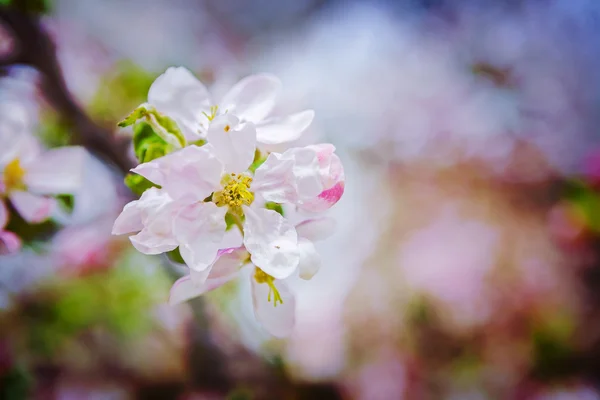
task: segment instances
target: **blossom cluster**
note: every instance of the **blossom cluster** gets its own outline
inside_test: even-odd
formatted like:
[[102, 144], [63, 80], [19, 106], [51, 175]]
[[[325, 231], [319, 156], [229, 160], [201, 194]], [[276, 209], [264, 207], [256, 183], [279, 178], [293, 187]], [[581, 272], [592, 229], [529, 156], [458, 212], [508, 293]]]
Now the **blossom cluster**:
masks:
[[26, 109], [18, 103], [6, 101], [0, 111], [0, 254], [14, 253], [22, 248], [22, 241], [17, 233], [7, 230], [11, 217], [17, 215], [28, 224], [36, 224], [46, 221], [57, 211], [57, 195], [72, 195], [81, 187], [83, 179], [83, 165], [87, 154], [83, 147], [71, 146], [45, 150], [32, 131]]
[[[114, 224], [113, 234], [137, 233], [129, 237], [135, 248], [146, 255], [178, 251], [191, 273], [176, 282], [171, 290], [170, 303], [177, 304], [216, 288], [233, 279], [245, 268], [251, 268], [252, 299], [257, 320], [274, 336], [287, 336], [294, 325], [295, 300], [285, 281], [292, 278], [310, 279], [320, 268], [320, 259], [313, 242], [327, 237], [333, 230], [333, 220], [319, 215], [340, 200], [344, 190], [344, 170], [332, 144], [323, 144], [289, 148], [282, 153], [266, 151], [268, 145], [289, 143], [299, 138], [313, 120], [314, 111], [307, 110], [283, 117], [270, 117], [281, 85], [276, 77], [266, 74], [248, 76], [237, 83], [217, 102], [213, 102], [206, 87], [183, 67], [169, 69], [155, 80], [149, 91], [148, 100], [123, 121], [122, 126], [133, 125], [150, 127], [153, 134], [148, 138], [143, 129], [136, 129], [134, 140], [136, 154], [141, 162], [132, 172], [144, 178], [147, 186], [139, 199], [126, 205]], [[242, 246], [233, 248], [222, 245], [226, 230], [237, 226], [243, 237]], [[302, 214], [316, 214], [296, 225], [284, 217], [283, 205], [294, 207]]]

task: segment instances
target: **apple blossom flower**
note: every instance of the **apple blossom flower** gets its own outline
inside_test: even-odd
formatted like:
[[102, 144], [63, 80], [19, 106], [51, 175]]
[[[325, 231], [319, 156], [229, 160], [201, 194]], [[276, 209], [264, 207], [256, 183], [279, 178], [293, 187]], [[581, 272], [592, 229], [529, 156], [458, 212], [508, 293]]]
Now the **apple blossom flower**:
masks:
[[258, 143], [275, 144], [293, 141], [311, 124], [315, 113], [311, 110], [305, 110], [291, 115], [279, 117], [268, 117], [276, 103], [276, 98], [281, 87], [281, 81], [271, 74], [258, 74], [245, 77], [236, 84], [217, 102], [212, 99], [207, 89], [190, 71], [183, 67], [170, 67], [154, 81], [148, 93], [148, 104], [159, 112], [175, 120], [186, 139], [192, 142], [206, 137], [209, 126], [217, 117], [228, 114], [236, 116], [242, 123], [250, 122], [256, 125]]
[[[29, 223], [40, 223], [50, 216], [56, 206], [56, 202], [52, 195], [67, 194], [74, 193], [82, 183], [82, 167], [86, 153], [82, 147], [72, 146], [43, 151], [35, 138], [25, 131], [25, 123], [18, 112], [18, 108], [14, 110], [16, 114], [3, 114], [4, 122], [0, 126], [0, 203], [8, 200], [23, 219]], [[1, 213], [7, 214], [6, 205], [3, 204]], [[6, 225], [7, 217], [1, 226]], [[14, 239], [8, 239], [15, 245]]]
[[310, 250], [309, 245], [298, 241], [298, 235], [294, 226], [277, 212], [258, 206], [262, 201], [300, 205], [317, 197], [323, 192], [322, 175], [317, 150], [309, 148], [292, 148], [281, 154], [272, 152], [253, 175], [249, 168], [253, 161], [256, 142], [256, 132], [252, 123], [241, 124], [234, 115], [224, 115], [214, 120], [207, 134], [208, 144], [201, 147], [192, 145], [136, 167], [132, 171], [159, 185], [162, 189], [153, 189], [139, 200], [127, 205], [115, 223], [113, 234], [141, 232], [130, 239], [138, 250], [147, 254], [156, 254], [172, 250], [178, 246], [181, 256], [189, 267], [197, 272], [206, 271], [215, 258], [226, 229], [225, 214], [230, 213], [244, 233], [244, 244], [254, 264], [276, 279], [284, 279], [292, 274], [300, 262], [300, 252]]
[[[296, 300], [294, 294], [290, 290], [286, 282], [291, 276], [284, 279], [277, 279], [270, 275], [254, 264], [247, 249], [243, 246], [236, 248], [221, 249], [213, 263], [201, 272], [190, 269], [190, 274], [179, 279], [171, 289], [169, 303], [173, 305], [181, 303], [215, 289], [238, 277], [242, 268], [253, 268], [250, 279], [253, 306], [256, 319], [263, 325], [268, 332], [277, 337], [284, 337], [290, 334], [295, 324], [295, 314]], [[321, 218], [304, 221], [295, 227], [299, 238], [300, 248], [299, 277], [307, 280], [311, 279], [320, 267], [321, 262], [312, 242], [327, 239], [333, 232], [335, 222], [330, 218]]]

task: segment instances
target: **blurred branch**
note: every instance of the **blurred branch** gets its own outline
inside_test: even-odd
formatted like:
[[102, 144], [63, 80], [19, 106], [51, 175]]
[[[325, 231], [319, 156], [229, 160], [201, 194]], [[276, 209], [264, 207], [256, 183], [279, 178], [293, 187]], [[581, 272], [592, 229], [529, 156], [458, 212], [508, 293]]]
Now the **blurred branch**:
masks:
[[125, 173], [133, 166], [127, 155], [127, 144], [125, 140], [119, 140], [109, 131], [100, 127], [92, 121], [77, 103], [68, 90], [56, 56], [56, 48], [50, 37], [40, 23], [39, 17], [16, 8], [0, 6], [0, 22], [4, 24], [13, 36], [15, 44], [12, 53], [0, 59], [0, 69], [5, 69], [14, 65], [26, 65], [36, 69], [41, 74], [42, 80], [41, 90], [49, 102], [71, 127], [72, 137], [74, 143], [80, 144], [106, 161], [113, 164]]

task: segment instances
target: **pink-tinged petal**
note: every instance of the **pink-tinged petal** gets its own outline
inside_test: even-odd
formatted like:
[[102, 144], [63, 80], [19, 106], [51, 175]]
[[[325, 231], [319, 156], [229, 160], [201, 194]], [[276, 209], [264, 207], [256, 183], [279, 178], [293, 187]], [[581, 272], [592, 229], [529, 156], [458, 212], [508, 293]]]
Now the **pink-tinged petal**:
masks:
[[174, 305], [184, 302], [213, 290], [236, 278], [238, 276], [237, 272], [229, 275], [213, 278], [210, 277], [201, 284], [195, 284], [190, 274], [181, 278], [175, 282], [171, 289], [170, 293], [169, 304]]
[[207, 145], [200, 147], [193, 145], [147, 163], [141, 164], [132, 170], [132, 171], [161, 186], [174, 200], [181, 200], [185, 199], [190, 201], [203, 200], [219, 187], [223, 169], [222, 165], [215, 155], [212, 146]]
[[297, 234], [294, 227], [278, 213], [272, 210], [264, 209], [253, 210], [249, 207], [244, 206], [245, 219], [244, 226], [244, 244], [251, 256], [252, 262], [266, 273], [278, 279], [283, 279], [291, 275], [297, 267], [300, 259]]
[[136, 249], [145, 254], [158, 254], [175, 249], [178, 244], [173, 234], [172, 224], [174, 216], [178, 213], [181, 207], [179, 203], [172, 201], [168, 195], [162, 190], [154, 188], [146, 190], [139, 200], [130, 203], [119, 217], [113, 228], [113, 232], [119, 232], [124, 233], [130, 229], [142, 227], [140, 232], [136, 235], [130, 237], [130, 240]]
[[39, 223], [47, 219], [53, 211], [56, 205], [55, 199], [36, 195], [23, 191], [12, 191], [9, 196], [11, 202], [19, 214], [29, 223]]
[[39, 194], [70, 194], [74, 193], [82, 186], [85, 160], [88, 155], [86, 151], [83, 147], [75, 146], [63, 147], [50, 150], [43, 153], [27, 165], [24, 181], [29, 191]]
[[244, 121], [248, 121], [256, 123], [266, 118], [275, 105], [275, 101], [281, 87], [281, 82], [277, 77], [267, 74], [260, 74], [246, 77], [241, 80], [230, 89], [225, 95], [220, 103], [220, 111], [234, 114]]
[[252, 296], [255, 316], [258, 322], [272, 335], [278, 337], [286, 337], [290, 335], [293, 330], [295, 324], [296, 302], [294, 295], [289, 290], [287, 286], [283, 281], [275, 280], [274, 284], [280, 295], [283, 303], [274, 304], [274, 294], [270, 293], [271, 289], [267, 283], [257, 283], [252, 274], [251, 277]]
[[317, 273], [321, 266], [321, 258], [314, 245], [309, 239], [300, 238], [298, 242], [299, 251], [300, 257], [300, 261], [298, 266], [299, 270], [299, 277], [305, 280], [309, 280]]
[[179, 244], [179, 249], [182, 257], [190, 269], [198, 271], [202, 271], [209, 267], [215, 260], [218, 253], [220, 243], [224, 235], [226, 227], [225, 219], [226, 207], [218, 207], [213, 203], [197, 203], [184, 207], [175, 218], [173, 224], [173, 231]]
[[155, 255], [174, 250], [177, 246], [177, 242], [172, 238], [163, 236], [155, 233], [150, 230], [145, 230], [145, 229], [136, 235], [130, 236], [129, 238], [132, 244], [139, 252], [149, 255]]
[[4, 230], [2, 229], [7, 225], [9, 218], [9, 213], [4, 201], [0, 200], [0, 230]]
[[327, 210], [337, 203], [342, 196], [344, 192], [344, 182], [339, 182], [333, 187], [324, 191], [316, 198], [306, 201], [299, 206], [302, 210], [311, 212], [316, 213], [323, 212]]
[[150, 88], [148, 95], [148, 102], [153, 106], [161, 113], [173, 118], [177, 123], [182, 132], [188, 140], [197, 140], [199, 136], [199, 130], [203, 129], [201, 123], [206, 121], [203, 112], [208, 112], [211, 102], [209, 94], [206, 88], [190, 71], [183, 67], [171, 67], [156, 79]]
[[282, 117], [269, 118], [257, 124], [256, 128], [258, 141], [265, 144], [278, 144], [293, 141], [299, 138], [304, 131], [310, 126], [314, 118], [314, 110], [303, 110], [305, 111]]
[[113, 225], [112, 232], [113, 235], [120, 235], [133, 232], [137, 232], [143, 229], [143, 225], [141, 215], [141, 211], [138, 205], [139, 200], [133, 201], [125, 205], [122, 211], [115, 221]]
[[233, 248], [221, 249], [218, 251], [217, 258], [213, 265], [210, 276], [210, 279], [215, 279], [224, 277], [233, 274], [237, 274], [244, 263], [249, 262], [249, 253], [243, 246]]
[[323, 189], [317, 155], [315, 151], [307, 147], [290, 149], [282, 154], [276, 153], [270, 153], [265, 162], [256, 170], [252, 188], [255, 192], [259, 193], [265, 200], [280, 203], [286, 203], [299, 204], [303, 201], [316, 197]]
[[295, 183], [297, 190], [297, 195], [298, 199], [304, 199], [311, 198], [319, 194], [323, 189], [319, 173], [319, 165], [317, 155], [315, 151], [309, 148], [294, 148], [288, 150], [281, 155], [285, 158], [289, 157], [294, 159], [294, 168], [293, 170]]
[[256, 141], [256, 131], [253, 123], [240, 124], [239, 119], [232, 115], [227, 114], [215, 119], [211, 124], [207, 134], [208, 143], [213, 146], [214, 152], [228, 173], [240, 173], [245, 172], [252, 163], [255, 155]]
[[249, 255], [247, 251], [244, 247], [238, 247], [234, 248], [222, 249], [218, 250], [217, 255], [213, 263], [205, 269], [201, 271], [190, 269], [190, 276], [193, 283], [197, 286], [204, 284], [207, 279], [214, 280], [225, 278], [231, 279], [231, 275], [236, 275], [239, 271], [243, 264], [249, 261]]
[[305, 199], [299, 203], [299, 207], [303, 210], [313, 212], [322, 212], [328, 209], [339, 201], [344, 192], [345, 184], [345, 178], [343, 166], [338, 156], [334, 153], [335, 147], [330, 144], [319, 144], [320, 145], [307, 146], [316, 151], [319, 164], [319, 172], [322, 185], [324, 190], [317, 196], [313, 198]]
[[256, 170], [251, 189], [255, 192], [260, 194], [267, 201], [271, 201], [279, 203], [294, 203], [296, 198], [296, 189], [294, 185], [293, 173], [294, 161], [291, 159], [283, 159], [279, 153], [271, 153], [263, 164]]
[[296, 226], [296, 230], [299, 237], [305, 238], [311, 241], [318, 241], [323, 240], [329, 237], [334, 233], [336, 226], [336, 222], [333, 218], [327, 217], [311, 219], [304, 221]]
[[165, 191], [155, 188], [150, 188], [144, 192], [140, 198], [125, 205], [123, 210], [116, 220], [113, 226], [112, 234], [117, 235], [139, 231], [143, 229], [149, 218], [156, 216], [159, 211], [173, 201]]
[[20, 250], [22, 243], [20, 239], [17, 235], [12, 232], [6, 231], [0, 231], [0, 255], [12, 254]]

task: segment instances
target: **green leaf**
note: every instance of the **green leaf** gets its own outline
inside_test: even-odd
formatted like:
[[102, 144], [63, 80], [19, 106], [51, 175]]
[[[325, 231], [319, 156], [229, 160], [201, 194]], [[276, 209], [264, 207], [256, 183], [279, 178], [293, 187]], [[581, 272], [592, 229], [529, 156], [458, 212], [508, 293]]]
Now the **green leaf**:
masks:
[[273, 210], [277, 212], [282, 216], [284, 216], [284, 211], [282, 205], [278, 203], [272, 202], [267, 202], [264, 207], [270, 210]]
[[140, 119], [144, 117], [147, 111], [144, 107], [138, 107], [132, 112], [124, 119], [118, 123], [119, 128], [120, 127], [126, 127], [134, 124]]
[[130, 188], [131, 191], [137, 195], [140, 196], [148, 189], [152, 187], [160, 187], [154, 184], [150, 181], [140, 175], [134, 174], [135, 173], [130, 173], [126, 175], [124, 181], [125, 185]]
[[158, 136], [154, 130], [149, 124], [144, 122], [137, 124], [134, 128], [133, 143], [136, 156], [140, 163], [152, 161], [169, 153], [172, 148], [162, 138]]
[[169, 117], [164, 115], [160, 114], [154, 110], [149, 113], [156, 121], [159, 126], [153, 126], [159, 135], [166, 141], [170, 143], [173, 141], [171, 135], [175, 137], [180, 147], [185, 147], [187, 143], [184, 136], [175, 121]]

